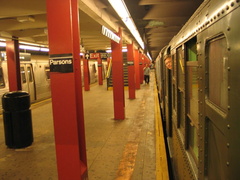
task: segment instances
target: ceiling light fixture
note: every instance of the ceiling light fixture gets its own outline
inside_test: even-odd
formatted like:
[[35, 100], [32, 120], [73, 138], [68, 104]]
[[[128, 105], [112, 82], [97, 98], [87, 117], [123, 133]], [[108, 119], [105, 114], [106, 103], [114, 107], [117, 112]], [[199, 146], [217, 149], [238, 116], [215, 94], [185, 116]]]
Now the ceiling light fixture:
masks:
[[17, 21], [21, 23], [28, 22], [33, 22], [36, 20], [31, 16], [19, 16], [21, 17], [17, 17]]
[[125, 0], [108, 0], [111, 5], [114, 9], [125, 24], [132, 34], [141, 47], [143, 50], [144, 48], [144, 43], [136, 27], [130, 14], [124, 1]]
[[6, 43], [4, 42], [0, 42], [0, 47], [6, 47]]

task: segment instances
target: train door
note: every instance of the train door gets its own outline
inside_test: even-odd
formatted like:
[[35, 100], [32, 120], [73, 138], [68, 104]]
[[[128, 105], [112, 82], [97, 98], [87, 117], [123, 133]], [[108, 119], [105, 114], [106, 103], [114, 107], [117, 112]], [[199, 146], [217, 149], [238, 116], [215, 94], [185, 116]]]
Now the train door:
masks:
[[203, 100], [205, 109], [205, 146], [205, 157], [207, 157], [205, 161], [205, 174], [208, 179], [217, 179], [221, 180], [228, 179], [227, 169], [228, 161], [228, 136], [227, 132], [228, 124], [228, 114], [229, 110], [228, 93], [229, 89], [228, 80], [229, 67], [228, 66], [228, 50], [226, 37], [222, 36], [218, 36], [206, 42], [205, 67], [205, 85], [206, 89], [205, 94], [205, 99]]
[[21, 73], [22, 85], [22, 90], [28, 92], [30, 94], [30, 98], [31, 102], [35, 100], [36, 100], [36, 98], [35, 83], [34, 78], [32, 64], [21, 64], [20, 69]]

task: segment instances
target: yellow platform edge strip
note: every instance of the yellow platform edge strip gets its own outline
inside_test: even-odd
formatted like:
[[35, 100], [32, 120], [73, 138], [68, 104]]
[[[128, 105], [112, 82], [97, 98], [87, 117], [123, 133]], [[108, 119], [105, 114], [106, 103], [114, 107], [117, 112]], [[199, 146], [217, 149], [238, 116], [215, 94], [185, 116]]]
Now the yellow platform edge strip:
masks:
[[156, 137], [156, 180], [169, 180], [168, 165], [166, 152], [166, 148], [164, 139], [164, 135], [162, 121], [160, 111], [159, 101], [158, 96], [156, 84], [155, 82], [154, 84], [155, 104], [155, 119]]

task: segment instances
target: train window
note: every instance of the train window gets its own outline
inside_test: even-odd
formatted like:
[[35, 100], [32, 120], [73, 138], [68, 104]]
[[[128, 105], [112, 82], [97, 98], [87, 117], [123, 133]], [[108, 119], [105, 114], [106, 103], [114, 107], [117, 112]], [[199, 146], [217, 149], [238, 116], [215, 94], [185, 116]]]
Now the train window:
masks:
[[188, 62], [187, 65], [187, 78], [186, 76], [187, 82], [187, 94], [186, 92], [187, 98], [187, 102], [186, 100], [187, 106], [187, 112], [188, 124], [187, 122], [188, 130], [188, 134], [187, 139], [188, 143], [188, 147], [191, 153], [195, 160], [197, 159], [198, 155], [197, 139], [198, 121], [198, 80], [197, 82], [198, 71], [197, 64], [194, 62]]
[[173, 82], [173, 92], [172, 90], [173, 96], [173, 100], [172, 98], [173, 105], [173, 109], [176, 110], [176, 105], [175, 92], [175, 84]]
[[4, 88], [5, 87], [5, 83], [4, 80], [2, 67], [0, 67], [0, 88]]
[[196, 39], [197, 38], [194, 38], [192, 39], [186, 43], [187, 57], [187, 75], [186, 79], [187, 85], [187, 112], [192, 122], [196, 127], [198, 123], [197, 118], [198, 120], [198, 78], [197, 80], [198, 74], [198, 70], [197, 66], [198, 66], [197, 58]]
[[191, 154], [197, 163], [198, 152], [198, 148], [197, 145], [198, 145], [197, 141], [198, 121], [198, 81], [198, 68], [196, 42], [196, 38], [194, 38], [189, 41], [186, 44], [187, 61], [186, 66], [187, 64], [186, 73], [186, 84], [187, 82], [186, 89], [187, 87], [186, 92], [187, 99], [186, 104], [187, 110], [187, 117], [188, 121], [187, 124], [188, 128], [187, 143]]
[[198, 155], [198, 139], [197, 132], [198, 130], [195, 125], [190, 122], [192, 122], [188, 117], [188, 137], [187, 135], [188, 139], [188, 147], [191, 154], [196, 163], [197, 163]]
[[227, 48], [227, 44], [226, 40], [224, 36], [222, 36], [212, 40], [207, 43], [207, 53], [208, 74], [208, 97], [211, 102], [219, 107], [225, 111], [227, 110], [228, 102], [228, 72], [227, 68], [228, 68]]
[[197, 56], [196, 41], [196, 37], [193, 38], [186, 43], [187, 53], [187, 61], [197, 61]]
[[177, 49], [177, 64], [178, 80], [178, 88], [182, 90], [184, 89], [184, 60], [182, 52], [182, 48], [181, 47]]
[[173, 78], [174, 78], [176, 74], [175, 69], [176, 71], [176, 66], [175, 55], [172, 55], [172, 74]]
[[27, 70], [29, 82], [33, 82], [32, 74], [31, 69], [31, 67], [27, 67]]
[[185, 64], [183, 54], [182, 47], [179, 47], [177, 50], [176, 56], [177, 70], [177, 110], [178, 122], [177, 122], [178, 127], [180, 127], [183, 134], [184, 134], [185, 122], [185, 86], [185, 72], [184, 68]]
[[198, 121], [197, 122], [198, 117], [198, 82], [197, 78], [198, 74], [198, 69], [197, 67], [193, 65], [193, 66], [188, 65], [187, 68], [187, 111], [188, 115], [192, 118], [190, 118], [197, 127]]
[[21, 75], [22, 83], [26, 83], [26, 78], [25, 71], [24, 67], [21, 67], [20, 69]]
[[45, 71], [47, 80], [50, 79], [50, 67], [49, 66], [45, 66]]

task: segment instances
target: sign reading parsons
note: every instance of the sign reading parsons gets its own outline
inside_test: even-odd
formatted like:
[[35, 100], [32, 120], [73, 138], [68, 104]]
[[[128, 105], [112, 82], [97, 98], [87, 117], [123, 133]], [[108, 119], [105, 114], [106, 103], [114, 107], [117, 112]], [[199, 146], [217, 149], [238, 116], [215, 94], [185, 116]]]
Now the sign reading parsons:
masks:
[[57, 72], [66, 73], [73, 72], [73, 58], [72, 54], [53, 54], [55, 55], [50, 55], [49, 63], [50, 65], [50, 72]]

